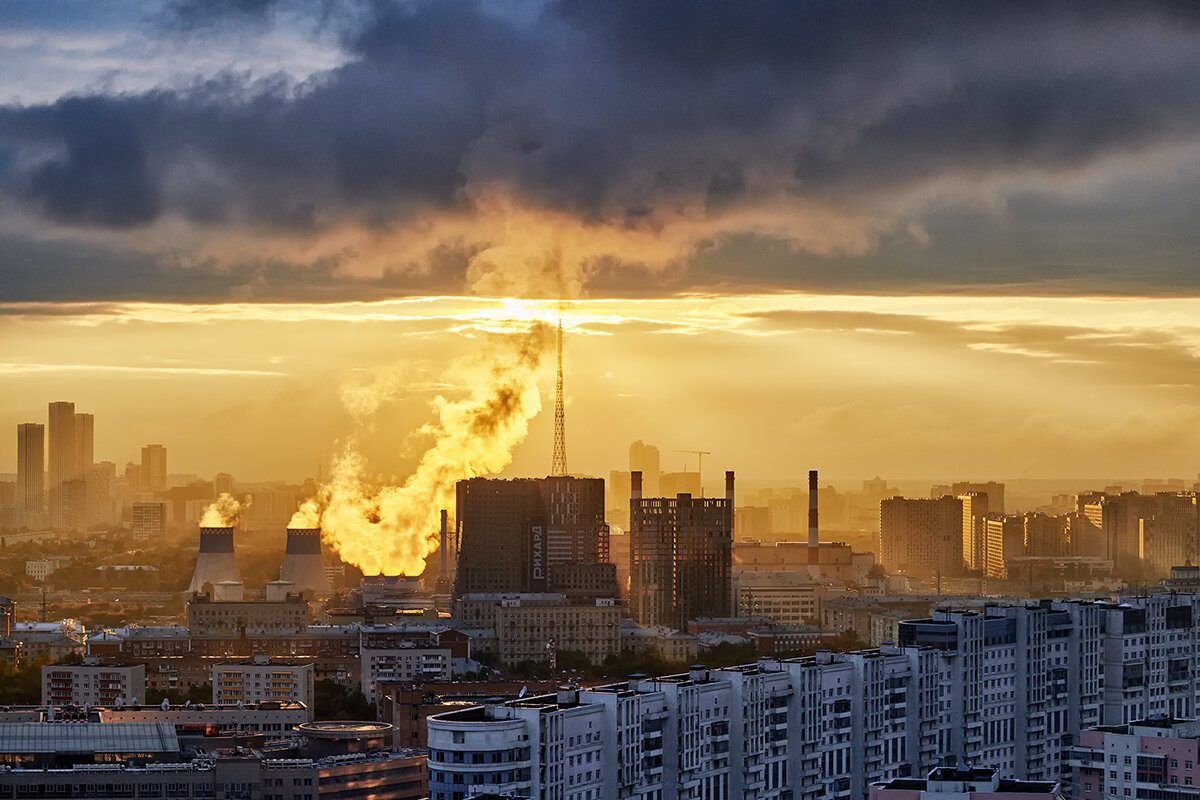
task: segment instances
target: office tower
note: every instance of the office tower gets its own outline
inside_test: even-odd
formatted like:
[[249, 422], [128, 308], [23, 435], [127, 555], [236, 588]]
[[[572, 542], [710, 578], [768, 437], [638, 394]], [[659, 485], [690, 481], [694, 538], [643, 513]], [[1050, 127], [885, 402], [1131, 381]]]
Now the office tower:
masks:
[[44, 437], [45, 429], [43, 425], [35, 423], [25, 423], [17, 425], [17, 439], [18, 443], [16, 500], [20, 524], [30, 528], [40, 527], [45, 524], [44, 511], [45, 502]]
[[631, 472], [638, 471], [642, 472], [643, 492], [648, 497], [656, 497], [661, 496], [660, 480], [661, 467], [660, 462], [660, 453], [657, 447], [639, 440], [631, 443], [629, 450], [629, 468]]
[[69, 402], [53, 402], [49, 404], [48, 417], [47, 486], [47, 496], [50, 527], [63, 529], [67, 510], [64, 483], [77, 477], [75, 433], [75, 417], [74, 404]]
[[166, 489], [166, 476], [167, 472], [166, 459], [166, 448], [160, 444], [150, 444], [143, 447], [141, 451], [141, 461], [140, 478], [142, 488], [147, 491], [161, 491]]
[[549, 567], [554, 564], [595, 564], [608, 560], [608, 528], [604, 521], [604, 479], [563, 477], [506, 480], [475, 478], [458, 482], [456, 511], [458, 554], [455, 594], [505, 592], [542, 592], [548, 589]]
[[698, 498], [684, 493], [672, 498], [643, 498], [641, 472], [632, 473], [632, 495], [630, 505], [630, 612], [643, 625], [663, 625], [685, 631], [687, 621], [700, 617], [725, 617], [731, 615], [731, 586], [733, 519], [733, 472], [726, 472], [726, 496], [722, 498]]
[[903, 572], [919, 577], [960, 575], [963, 571], [962, 528], [963, 513], [961, 499], [946, 496], [936, 499], [913, 499], [898, 497], [882, 500], [880, 504], [880, 562], [888, 572]]
[[988, 495], [981, 492], [968, 492], [957, 497], [962, 503], [961, 538], [961, 553], [968, 570], [983, 572], [985, 559], [984, 546], [984, 519], [989, 511]]

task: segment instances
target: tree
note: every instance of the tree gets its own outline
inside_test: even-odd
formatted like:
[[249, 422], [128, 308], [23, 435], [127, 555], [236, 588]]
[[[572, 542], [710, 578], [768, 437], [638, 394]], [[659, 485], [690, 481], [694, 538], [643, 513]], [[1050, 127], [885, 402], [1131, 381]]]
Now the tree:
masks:
[[326, 679], [315, 682], [314, 687], [314, 719], [319, 720], [373, 720], [377, 717], [375, 709], [360, 690], [351, 691], [332, 680]]

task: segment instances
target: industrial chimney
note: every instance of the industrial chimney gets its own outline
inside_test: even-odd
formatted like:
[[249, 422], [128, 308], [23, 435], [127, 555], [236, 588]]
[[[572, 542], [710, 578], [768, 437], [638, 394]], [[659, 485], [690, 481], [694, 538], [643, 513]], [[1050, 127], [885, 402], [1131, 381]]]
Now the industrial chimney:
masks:
[[447, 554], [448, 540], [448, 513], [447, 509], [441, 509], [440, 514], [440, 533], [439, 544], [440, 566], [439, 579], [443, 582], [448, 582], [448, 558]]
[[234, 553], [234, 527], [201, 527], [200, 532], [200, 543], [198, 557], [189, 590], [192, 593], [201, 591], [205, 584], [215, 585], [224, 582], [241, 582], [241, 577]]
[[318, 595], [328, 595], [330, 591], [329, 581], [324, 569], [321, 544], [321, 528], [292, 528], [288, 527], [285, 554], [279, 580], [293, 584], [294, 591], [307, 593], [311, 596]]
[[808, 560], [810, 565], [819, 563], [819, 536], [818, 513], [818, 470], [809, 470], [809, 522], [808, 545]]

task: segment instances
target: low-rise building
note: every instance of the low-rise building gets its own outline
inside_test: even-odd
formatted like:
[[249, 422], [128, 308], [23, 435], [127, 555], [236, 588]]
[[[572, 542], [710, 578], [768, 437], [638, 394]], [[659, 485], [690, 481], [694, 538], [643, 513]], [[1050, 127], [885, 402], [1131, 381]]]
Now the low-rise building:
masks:
[[582, 654], [593, 664], [602, 663], [607, 657], [619, 655], [621, 648], [620, 610], [612, 598], [601, 598], [590, 604], [580, 603], [525, 601], [519, 599], [502, 601], [496, 612], [495, 627], [501, 661], [507, 664], [515, 664], [524, 661], [540, 662], [548, 659], [548, 649], [551, 645], [558, 650]]
[[686, 664], [694, 663], [699, 653], [700, 641], [697, 636], [663, 626], [640, 626], [632, 620], [625, 619], [621, 623], [621, 644], [622, 652], [637, 653], [654, 653], [668, 661]]
[[185, 758], [173, 727], [166, 723], [78, 722], [65, 724], [53, 722], [0, 722], [0, 751], [7, 761], [0, 771], [0, 797], [89, 797], [196, 798], [200, 800], [261, 797], [273, 800], [311, 800], [323, 796], [349, 800], [385, 798], [408, 800], [427, 796], [426, 754], [411, 750], [387, 752], [390, 726], [373, 723], [338, 723], [334, 729], [312, 728], [291, 747], [266, 751], [246, 747], [201, 749], [194, 758]]
[[192, 637], [243, 637], [248, 634], [302, 634], [311, 621], [311, 608], [300, 594], [287, 593], [283, 599], [263, 601], [259, 600], [216, 600], [209, 594], [195, 593], [187, 607], [187, 628]]
[[214, 704], [258, 703], [264, 701], [291, 701], [303, 703], [309, 707], [313, 706], [314, 670], [312, 662], [290, 662], [274, 661], [266, 656], [258, 656], [247, 662], [232, 663], [226, 662], [212, 666], [211, 681]]
[[50, 661], [58, 661], [69, 656], [82, 655], [85, 650], [85, 628], [78, 620], [66, 619], [54, 622], [30, 622], [14, 623], [9, 638], [20, 644], [22, 661], [44, 659]]
[[360, 684], [364, 696], [371, 702], [377, 701], [376, 689], [379, 683], [435, 681], [448, 681], [453, 675], [453, 653], [448, 646], [439, 646], [429, 633], [419, 634], [385, 626], [374, 626], [362, 629], [359, 652]]
[[144, 665], [106, 664], [94, 656], [85, 658], [84, 663], [72, 665], [46, 665], [41, 668], [43, 704], [87, 706], [125, 704], [142, 704], [145, 700], [145, 669]]
[[1021, 781], [1001, 779], [995, 769], [943, 767], [931, 771], [926, 779], [899, 778], [884, 782], [873, 783], [870, 787], [869, 800], [1057, 800], [1061, 797], [1059, 784], [1054, 781]]
[[1200, 791], [1200, 720], [1157, 716], [1120, 725], [1097, 726], [1079, 733], [1079, 743], [1070, 749], [1068, 759], [1076, 774], [1076, 787], [1079, 800], [1100, 800], [1104, 798], [1147, 797], [1145, 784], [1152, 784], [1167, 796], [1193, 796]]
[[240, 705], [205, 705], [201, 704], [124, 706], [98, 709], [99, 719], [106, 723], [152, 723], [163, 722], [171, 724], [178, 734], [212, 731], [229, 731], [258, 734], [271, 738], [291, 737], [293, 729], [312, 720], [312, 707], [300, 702], [265, 701], [258, 703], [244, 703]]

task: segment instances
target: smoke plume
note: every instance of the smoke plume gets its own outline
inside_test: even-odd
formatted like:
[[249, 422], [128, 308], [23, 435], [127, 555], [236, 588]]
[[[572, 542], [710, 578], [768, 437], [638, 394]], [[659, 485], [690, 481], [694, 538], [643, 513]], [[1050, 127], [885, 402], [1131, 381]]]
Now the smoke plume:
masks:
[[252, 499], [248, 494], [241, 502], [228, 493], [221, 493], [218, 499], [207, 507], [199, 523], [200, 527], [233, 527], [239, 523], [242, 512], [249, 508]]
[[[344, 560], [359, 567], [366, 574], [419, 574], [436, 544], [440, 509], [452, 506], [457, 480], [500, 471], [510, 462], [512, 448], [526, 437], [529, 421], [541, 408], [538, 380], [544, 354], [553, 342], [553, 328], [540, 321], [518, 332], [494, 335], [480, 353], [451, 367], [455, 381], [469, 387], [467, 396], [454, 401], [439, 395], [432, 403], [437, 420], [420, 431], [434, 439], [413, 474], [400, 486], [373, 484], [366, 479], [367, 465], [354, 435], [344, 442], [333, 463], [329, 480], [321, 486], [317, 498], [306, 501], [292, 518], [289, 527], [321, 527], [325, 539]], [[352, 411], [377, 409], [384, 398], [368, 395], [395, 391], [393, 381], [381, 381], [355, 388]]]

